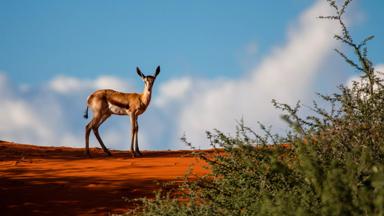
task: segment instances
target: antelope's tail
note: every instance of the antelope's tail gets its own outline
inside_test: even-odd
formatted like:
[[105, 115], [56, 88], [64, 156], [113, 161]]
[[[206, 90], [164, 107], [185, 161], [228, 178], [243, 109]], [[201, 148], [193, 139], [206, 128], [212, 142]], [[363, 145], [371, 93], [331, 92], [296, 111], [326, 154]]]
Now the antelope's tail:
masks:
[[87, 106], [83, 116], [85, 119], [88, 119], [88, 104]]

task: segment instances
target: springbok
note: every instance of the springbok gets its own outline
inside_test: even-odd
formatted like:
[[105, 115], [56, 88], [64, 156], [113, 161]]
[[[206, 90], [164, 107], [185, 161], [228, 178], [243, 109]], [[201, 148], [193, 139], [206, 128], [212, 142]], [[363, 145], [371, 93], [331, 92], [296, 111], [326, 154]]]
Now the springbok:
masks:
[[112, 154], [105, 146], [99, 134], [98, 127], [109, 117], [113, 114], [118, 115], [129, 115], [131, 122], [131, 149], [132, 157], [141, 156], [142, 154], [139, 149], [138, 142], [138, 121], [137, 123], [138, 116], [145, 112], [151, 101], [152, 88], [156, 78], [160, 72], [160, 66], [158, 66], [154, 75], [145, 76], [138, 67], [136, 68], [137, 74], [144, 80], [144, 88], [143, 93], [125, 93], [107, 89], [97, 90], [88, 97], [87, 102], [87, 107], [83, 118], [88, 118], [88, 108], [91, 108], [93, 115], [93, 119], [86, 125], [85, 132], [85, 138], [86, 154], [90, 157], [89, 146], [89, 138], [90, 132], [92, 129], [103, 150], [111, 157]]

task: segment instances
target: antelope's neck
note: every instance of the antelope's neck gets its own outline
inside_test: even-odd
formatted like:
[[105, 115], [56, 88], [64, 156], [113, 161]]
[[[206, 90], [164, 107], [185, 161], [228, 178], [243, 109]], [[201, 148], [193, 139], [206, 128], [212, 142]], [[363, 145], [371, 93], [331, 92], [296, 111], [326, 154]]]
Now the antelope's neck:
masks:
[[150, 90], [147, 88], [146, 87], [141, 95], [141, 100], [145, 106], [148, 106], [151, 100], [151, 90]]

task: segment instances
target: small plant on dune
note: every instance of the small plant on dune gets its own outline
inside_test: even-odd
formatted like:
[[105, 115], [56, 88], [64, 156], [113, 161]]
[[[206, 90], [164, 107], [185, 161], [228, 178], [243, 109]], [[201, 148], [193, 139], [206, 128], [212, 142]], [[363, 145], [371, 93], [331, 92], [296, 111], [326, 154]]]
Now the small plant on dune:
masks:
[[[160, 193], [154, 200], [144, 200], [143, 208], [135, 214], [150, 215], [384, 215], [384, 84], [368, 58], [366, 43], [374, 37], [368, 37], [358, 44], [354, 41], [343, 21], [343, 16], [351, 0], [346, 0], [339, 6], [335, 0], [326, 0], [335, 11], [336, 15], [319, 17], [338, 22], [341, 28], [341, 34], [334, 37], [353, 50], [353, 58], [336, 49], [342, 58], [356, 70], [361, 72], [361, 78], [350, 86], [339, 86], [339, 92], [329, 95], [319, 95], [322, 102], [330, 104], [329, 109], [322, 108], [315, 101], [312, 109], [315, 113], [304, 118], [299, 116], [301, 103], [292, 106], [273, 101], [274, 105], [284, 113], [282, 118], [289, 124], [290, 132], [285, 136], [273, 135], [267, 127], [261, 126], [265, 133], [262, 137], [240, 122], [235, 136], [230, 136], [218, 131], [208, 132], [207, 135], [213, 147], [219, 147], [214, 154], [199, 154], [199, 157], [208, 163], [211, 173], [194, 181], [186, 181], [180, 188], [182, 196], [171, 197], [170, 193], [164, 195]], [[278, 144], [289, 143], [288, 147]]]

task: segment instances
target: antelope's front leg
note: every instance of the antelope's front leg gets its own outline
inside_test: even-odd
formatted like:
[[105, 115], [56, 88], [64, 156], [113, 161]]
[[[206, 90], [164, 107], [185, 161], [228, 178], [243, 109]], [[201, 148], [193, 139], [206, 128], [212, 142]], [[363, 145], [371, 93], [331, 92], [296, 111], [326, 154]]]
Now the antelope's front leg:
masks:
[[135, 156], [134, 146], [135, 140], [135, 136], [136, 124], [137, 124], [136, 120], [136, 116], [133, 114], [130, 115], [131, 123], [131, 152], [133, 159]]
[[135, 138], [135, 154], [139, 155], [137, 156], [142, 156], [142, 154], [139, 149], [138, 142], [138, 135], [139, 129], [138, 122], [136, 119], [136, 123]]

